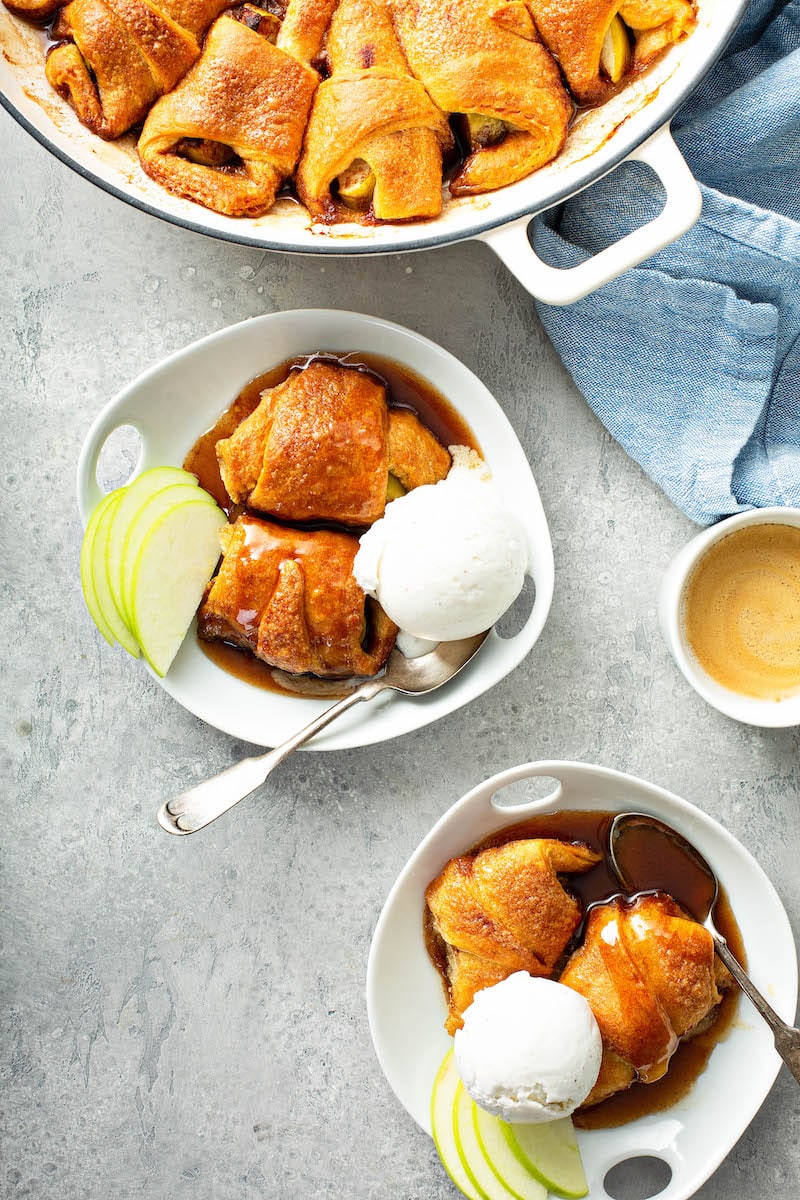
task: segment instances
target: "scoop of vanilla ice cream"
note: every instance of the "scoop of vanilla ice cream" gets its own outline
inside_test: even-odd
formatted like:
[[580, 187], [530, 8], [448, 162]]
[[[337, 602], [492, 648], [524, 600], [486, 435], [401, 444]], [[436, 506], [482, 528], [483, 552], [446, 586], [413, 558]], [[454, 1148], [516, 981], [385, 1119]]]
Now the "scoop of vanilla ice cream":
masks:
[[474, 452], [455, 453], [462, 448], [450, 448], [455, 460], [447, 477], [436, 484], [420, 486], [389, 504], [383, 517], [362, 536], [352, 572], [365, 593], [372, 595], [404, 634], [436, 643], [471, 636], [491, 627], [509, 607], [522, 589], [529, 558], [525, 534], [517, 517], [509, 510], [481, 460]]
[[478, 992], [463, 1015], [464, 1027], [455, 1033], [455, 1060], [466, 1089], [479, 1106], [511, 1123], [545, 1122], [571, 1114], [587, 1097], [597, 1079], [602, 1055], [601, 1034], [590, 1006], [583, 996], [562, 984], [518, 971], [499, 983]]

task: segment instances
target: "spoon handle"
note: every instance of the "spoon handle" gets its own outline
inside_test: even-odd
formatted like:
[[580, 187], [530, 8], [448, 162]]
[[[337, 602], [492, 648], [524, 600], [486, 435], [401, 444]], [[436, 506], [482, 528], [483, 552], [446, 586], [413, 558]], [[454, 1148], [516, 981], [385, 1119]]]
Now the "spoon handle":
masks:
[[774, 1036], [776, 1049], [796, 1081], [800, 1084], [800, 1030], [787, 1025], [778, 1015], [754, 985], [729, 948], [724, 938], [715, 930], [711, 930], [714, 939], [716, 952], [738, 984], [770, 1027]]
[[388, 686], [381, 678], [367, 681], [354, 691], [327, 709], [310, 723], [274, 749], [262, 755], [243, 759], [225, 770], [165, 802], [158, 811], [157, 818], [163, 830], [176, 835], [187, 835], [203, 828], [256, 790], [286, 757], [313, 737], [355, 704], [371, 699]]

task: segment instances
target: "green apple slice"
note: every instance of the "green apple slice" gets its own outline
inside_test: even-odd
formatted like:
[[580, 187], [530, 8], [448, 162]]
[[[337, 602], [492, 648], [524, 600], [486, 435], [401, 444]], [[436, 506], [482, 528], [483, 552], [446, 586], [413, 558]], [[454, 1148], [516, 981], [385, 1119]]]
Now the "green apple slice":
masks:
[[131, 592], [134, 566], [141, 546], [150, 530], [164, 513], [186, 501], [194, 499], [203, 501], [216, 508], [215, 500], [206, 492], [198, 488], [195, 480], [192, 484], [184, 483], [175, 483], [156, 492], [140, 508], [130, 524], [124, 536], [120, 568], [121, 574], [121, 590], [123, 610], [129, 623], [131, 623]]
[[453, 1110], [454, 1136], [461, 1160], [468, 1177], [480, 1194], [488, 1200], [520, 1200], [516, 1193], [510, 1190], [492, 1165], [484, 1155], [477, 1137], [473, 1116], [474, 1103], [459, 1079], [454, 1099]]
[[100, 609], [92, 576], [92, 561], [95, 536], [102, 516], [111, 501], [111, 495], [106, 495], [93, 511], [86, 526], [80, 556], [80, 577], [83, 594], [87, 609], [98, 630], [110, 645], [115, 645], [116, 639]]
[[178, 483], [190, 484], [197, 487], [198, 482], [195, 476], [179, 468], [171, 466], [161, 466], [144, 472], [121, 490], [123, 498], [117, 510], [110, 533], [108, 548], [109, 563], [108, 567], [111, 589], [118, 610], [122, 613], [126, 612], [122, 587], [122, 562], [125, 539], [129, 529], [140, 508], [156, 493], [166, 487]]
[[503, 120], [478, 113], [465, 113], [463, 123], [469, 145], [471, 151], [488, 147], [497, 143], [503, 139], [508, 130], [508, 126]]
[[338, 176], [338, 189], [339, 197], [345, 205], [351, 208], [367, 208], [375, 189], [376, 179], [372, 170], [365, 160], [357, 158]]
[[503, 1132], [503, 1122], [497, 1117], [489, 1113], [473, 1102], [473, 1110], [472, 1115], [476, 1138], [483, 1155], [510, 1192], [520, 1200], [547, 1200], [547, 1189], [522, 1163], [512, 1150]]
[[168, 510], [151, 528], [140, 547], [133, 568], [130, 596], [132, 626], [147, 661], [160, 678], [165, 675], [181, 645], [221, 553], [217, 532], [227, 523], [224, 513], [214, 504], [209, 504], [199, 496], [197, 500], [190, 500]]
[[631, 59], [631, 47], [625, 25], [619, 16], [615, 15], [611, 22], [602, 45], [600, 57], [600, 66], [611, 81], [617, 83], [629, 68]]
[[549, 1191], [569, 1200], [577, 1200], [588, 1193], [588, 1186], [572, 1121], [568, 1116], [551, 1122], [528, 1124], [499, 1123], [511, 1149], [526, 1169], [539, 1180]]
[[114, 638], [132, 657], [139, 657], [140, 647], [114, 600], [108, 569], [108, 550], [111, 527], [123, 498], [125, 489], [118, 489], [107, 496], [95, 533], [92, 546], [91, 575], [98, 608]]
[[397, 477], [390, 472], [388, 476], [386, 494], [386, 501], [388, 502], [401, 497], [407, 493], [407, 490]]
[[456, 1090], [461, 1081], [455, 1063], [452, 1048], [445, 1057], [439, 1069], [433, 1086], [431, 1104], [431, 1122], [433, 1138], [442, 1163], [451, 1180], [460, 1191], [471, 1200], [486, 1200], [485, 1196], [472, 1183], [463, 1166], [455, 1140], [453, 1115]]

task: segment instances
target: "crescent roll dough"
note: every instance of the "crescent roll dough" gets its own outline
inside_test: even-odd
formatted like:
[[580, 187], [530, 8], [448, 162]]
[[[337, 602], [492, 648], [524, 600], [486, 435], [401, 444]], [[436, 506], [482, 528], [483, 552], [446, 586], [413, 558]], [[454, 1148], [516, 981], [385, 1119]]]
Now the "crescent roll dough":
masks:
[[593, 907], [589, 912], [583, 944], [570, 958], [559, 981], [586, 997], [601, 1030], [603, 1054], [599, 1076], [585, 1103], [589, 1107], [636, 1081], [653, 1082], [664, 1074], [681, 1037], [691, 1031], [720, 1001], [712, 938], [706, 929], [691, 919], [666, 895], [646, 894], [629, 903], [618, 899]]
[[228, 14], [218, 18], [208, 33], [201, 57], [180, 85], [154, 105], [144, 126], [137, 150], [145, 172], [169, 190], [229, 216], [258, 216], [268, 212], [284, 179], [292, 173], [300, 152], [305, 124], [319, 76], [309, 62], [318, 52], [335, 0], [291, 0], [274, 42], [269, 40], [277, 23], [266, 11], [260, 24], [255, 6], [244, 6], [256, 19], [256, 29]]
[[390, 472], [406, 489], [443, 480], [450, 468], [450, 455], [410, 410], [388, 409], [385, 388], [365, 372], [318, 360], [300, 371], [292, 371], [286, 381], [264, 392], [260, 404], [227, 439], [217, 442], [217, 455], [224, 484], [233, 501], [289, 521], [329, 520], [352, 525], [370, 525], [384, 514]]
[[199, 636], [207, 640], [222, 639], [247, 648], [264, 661], [287, 672], [336, 677], [375, 675], [382, 667], [394, 644], [397, 629], [376, 602], [367, 598], [352, 576], [353, 561], [358, 548], [357, 539], [346, 534], [324, 530], [312, 532], [296, 530], [250, 516], [243, 516], [219, 532], [224, 557], [218, 574], [212, 581], [197, 614]]
[[546, 838], [522, 839], [450, 860], [440, 875], [426, 889], [426, 900], [436, 932], [446, 949], [449, 1014], [444, 1027], [452, 1034], [462, 1025], [462, 1016], [477, 991], [501, 981], [515, 971], [524, 970], [535, 976], [549, 975], [581, 920], [580, 904], [563, 887], [558, 874], [587, 871], [600, 857], [587, 847]]
[[5, 7], [12, 12], [37, 22], [46, 20], [51, 17], [64, 2], [64, 0], [4, 0]]
[[[351, 207], [369, 208], [377, 219], [398, 220], [438, 216], [442, 206], [442, 151], [452, 146], [452, 136], [446, 119], [427, 94], [423, 85], [411, 76], [396, 37], [385, 0], [341, 0], [328, 33], [327, 54], [332, 73], [316, 93], [297, 178], [298, 192], [313, 216], [334, 217], [337, 203], [331, 193], [332, 182], [339, 179], [339, 196]], [[354, 166], [360, 172], [357, 199], [346, 199], [344, 182]]]
[[510, 3], [482, 0], [390, 0], [398, 36], [412, 72], [420, 79], [437, 105], [447, 113], [475, 114], [492, 119], [497, 128], [485, 145], [480, 135], [471, 153], [450, 183], [451, 194], [462, 195], [484, 192], [517, 181], [554, 158], [561, 150], [573, 109], [554, 60], [539, 40], [530, 12], [521, 0]]
[[694, 5], [688, 0], [528, 0], [540, 35], [547, 46], [559, 60], [571, 91], [580, 104], [600, 103], [618, 88], [601, 70], [600, 61], [603, 44], [613, 19], [618, 15], [634, 36], [633, 69], [644, 67], [666, 48], [692, 31], [696, 24]]
[[46, 60], [46, 76], [55, 90], [72, 104], [81, 122], [105, 140], [118, 137], [142, 119], [150, 106], [159, 96], [173, 88], [199, 56], [202, 33], [225, 6], [225, 0], [159, 0], [158, 6], [145, 0], [73, 0], [59, 14], [52, 31], [55, 38], [66, 39], [52, 48]]

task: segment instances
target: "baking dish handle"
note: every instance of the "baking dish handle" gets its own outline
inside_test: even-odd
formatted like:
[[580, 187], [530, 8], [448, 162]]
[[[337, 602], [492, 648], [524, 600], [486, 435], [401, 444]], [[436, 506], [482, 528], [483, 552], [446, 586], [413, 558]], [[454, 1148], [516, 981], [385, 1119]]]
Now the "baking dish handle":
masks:
[[627, 161], [639, 161], [648, 165], [656, 172], [666, 192], [666, 203], [658, 216], [576, 267], [565, 269], [551, 267], [539, 258], [528, 240], [528, 228], [532, 219], [529, 215], [484, 234], [483, 238], [532, 296], [548, 304], [558, 306], [574, 303], [643, 261], [684, 234], [698, 219], [701, 211], [702, 199], [699, 187], [670, 133], [669, 125], [665, 125], [629, 155]]
[[[98, 480], [98, 467], [103, 449], [108, 438], [119, 428], [130, 426], [138, 433], [142, 444], [144, 440], [140, 419], [133, 414], [128, 415], [125, 405], [119, 400], [104, 409], [95, 420], [87, 435], [80, 453], [77, 471], [78, 502], [82, 521], [85, 527], [92, 512], [106, 494]], [[144, 459], [144, 448], [139, 452], [139, 459], [131, 474], [131, 479], [142, 470]]]

